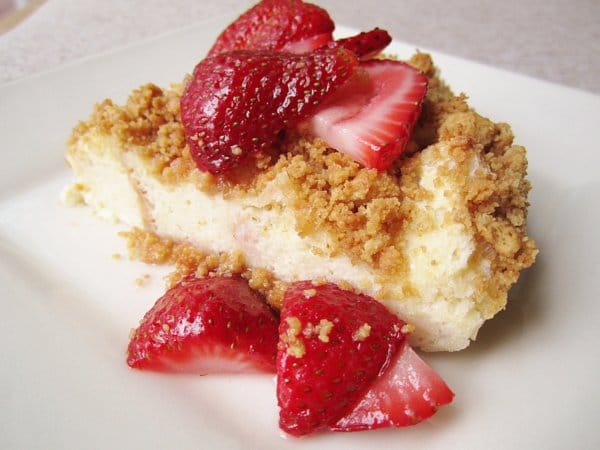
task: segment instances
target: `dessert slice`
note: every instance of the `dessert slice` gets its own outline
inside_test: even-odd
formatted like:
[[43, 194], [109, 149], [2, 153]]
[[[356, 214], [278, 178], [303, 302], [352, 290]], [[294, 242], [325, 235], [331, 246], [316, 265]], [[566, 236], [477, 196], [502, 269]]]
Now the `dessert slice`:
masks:
[[[243, 167], [221, 176], [199, 170], [191, 157], [180, 116], [181, 84], [164, 90], [149, 84], [134, 91], [123, 107], [106, 100], [96, 106], [90, 119], [77, 125], [69, 142], [66, 157], [76, 176], [70, 196], [92, 207], [99, 215], [122, 221], [136, 228], [129, 234], [132, 251], [143, 260], [181, 262], [187, 271], [216, 266], [214, 254], [220, 254], [222, 260], [237, 261], [227, 269], [247, 277], [253, 287], [261, 290], [275, 307], [280, 306], [284, 284], [304, 279], [325, 280], [371, 295], [416, 328], [410, 343], [428, 351], [464, 349], [484, 322], [505, 307], [509, 287], [517, 281], [520, 271], [533, 263], [537, 249], [526, 233], [527, 197], [530, 186], [525, 177], [527, 165], [525, 148], [514, 144], [509, 125], [493, 123], [471, 109], [462, 95], [455, 96], [439, 78], [429, 55], [418, 53], [406, 62], [427, 76], [429, 85], [420, 116], [403, 153], [385, 172], [366, 168], [301, 128], [278, 135], [270, 149], [251, 157]], [[205, 256], [191, 257], [194, 248]]]

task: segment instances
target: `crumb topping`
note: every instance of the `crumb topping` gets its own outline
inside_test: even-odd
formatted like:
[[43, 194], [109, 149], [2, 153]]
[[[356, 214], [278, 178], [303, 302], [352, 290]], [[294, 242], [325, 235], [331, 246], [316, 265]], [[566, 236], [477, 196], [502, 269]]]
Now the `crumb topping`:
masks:
[[367, 323], [362, 324], [357, 330], [356, 329], [352, 336], [352, 340], [355, 341], [361, 342], [365, 340], [370, 334], [372, 327]]
[[415, 326], [407, 323], [402, 326], [401, 331], [404, 334], [410, 334], [414, 332], [415, 330]]
[[303, 291], [303, 294], [306, 299], [309, 299], [315, 296], [317, 293], [316, 289], [307, 289]]
[[149, 282], [150, 278], [150, 275], [148, 274], [144, 274], [137, 278], [136, 277], [135, 283], [137, 287], [141, 287], [145, 285]]
[[172, 286], [188, 274], [195, 273], [198, 277], [213, 276], [241, 276], [247, 280], [250, 287], [263, 295], [269, 304], [279, 310], [288, 283], [279, 280], [267, 269], [254, 267], [248, 268], [241, 252], [229, 253], [218, 253], [205, 252], [191, 245], [157, 235], [156, 233], [138, 228], [119, 233], [126, 240], [129, 257], [149, 264], [170, 265], [175, 267], [174, 271], [168, 276], [168, 285]]
[[280, 339], [283, 344], [286, 345], [286, 353], [297, 358], [302, 358], [306, 351], [303, 341], [298, 338], [302, 330], [302, 325], [300, 320], [296, 317], [288, 317], [285, 319], [288, 326], [285, 332], [280, 335]]
[[302, 334], [307, 338], [312, 338], [317, 337], [321, 342], [325, 343], [329, 343], [329, 335], [334, 326], [333, 322], [332, 322], [327, 319], [321, 319], [317, 325], [313, 325], [310, 321], [303, 329]]

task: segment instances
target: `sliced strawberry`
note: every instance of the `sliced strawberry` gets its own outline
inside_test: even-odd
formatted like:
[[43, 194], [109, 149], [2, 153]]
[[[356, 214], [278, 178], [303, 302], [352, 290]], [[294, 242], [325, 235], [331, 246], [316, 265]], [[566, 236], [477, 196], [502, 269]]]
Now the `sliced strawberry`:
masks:
[[127, 363], [134, 368], [173, 372], [194, 373], [198, 374], [258, 371], [274, 371], [278, 332], [278, 321], [274, 313], [254, 291], [240, 278], [217, 277], [201, 278], [189, 276], [181, 281], [160, 298], [145, 316], [131, 338], [128, 349]]
[[395, 356], [390, 365], [375, 381], [359, 403], [354, 407], [352, 411], [336, 423], [332, 428], [337, 431], [355, 431], [393, 426], [398, 427], [413, 425], [432, 416], [440, 406], [450, 403], [454, 397], [453, 393], [439, 375], [418, 356], [408, 344], [404, 344]]
[[308, 52], [324, 45], [332, 40], [332, 33], [335, 26], [327, 11], [313, 4], [297, 0], [263, 0], [247, 11], [231, 24], [222, 32], [209, 52], [208, 56], [212, 56], [228, 51], [245, 49], [250, 50], [263, 50], [286, 51], [296, 53]]
[[406, 337], [402, 330], [403, 323], [378, 302], [370, 297], [343, 290], [332, 284], [315, 285], [306, 281], [292, 284], [285, 293], [280, 324], [280, 342], [277, 359], [277, 392], [280, 409], [280, 425], [283, 430], [293, 435], [302, 435], [317, 430], [336, 426], [337, 422], [348, 413], [361, 398], [381, 371], [388, 365]]
[[358, 64], [357, 58], [350, 52], [341, 48], [336, 49], [324, 48], [309, 54], [297, 55], [280, 52], [243, 50], [225, 53], [204, 60], [196, 66], [191, 80], [186, 87], [181, 99], [181, 116], [191, 154], [199, 169], [215, 173], [220, 173], [239, 165], [248, 158], [270, 147], [281, 130], [292, 127], [313, 113], [321, 102], [352, 76]]
[[387, 31], [377, 28], [370, 31], [361, 33], [351, 37], [337, 40], [329, 45], [336, 46], [334, 45], [341, 46], [351, 51], [364, 61], [372, 58], [381, 52], [393, 40]]
[[309, 126], [313, 133], [341, 152], [345, 153], [366, 167], [385, 171], [403, 151], [409, 139], [414, 125], [420, 115], [422, 102], [427, 90], [427, 77], [404, 62], [389, 60], [370, 60], [360, 64], [366, 70], [371, 81], [370, 89], [364, 89], [364, 80], [359, 79], [357, 89], [353, 88], [351, 80], [344, 89], [344, 95], [340, 94], [329, 100], [309, 121]]

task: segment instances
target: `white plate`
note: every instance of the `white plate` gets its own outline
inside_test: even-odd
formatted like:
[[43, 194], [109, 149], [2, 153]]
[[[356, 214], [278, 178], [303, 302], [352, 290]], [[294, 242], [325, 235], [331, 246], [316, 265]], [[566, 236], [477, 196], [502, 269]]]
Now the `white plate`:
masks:
[[[129, 370], [123, 359], [129, 331], [162, 291], [164, 269], [113, 258], [114, 253], [125, 253], [123, 240], [116, 236], [117, 225], [101, 222], [84, 208], [66, 208], [59, 203], [59, 193], [71, 178], [63, 162], [64, 143], [74, 123], [89, 115], [93, 103], [108, 96], [121, 102], [132, 88], [148, 80], [163, 85], [180, 79], [202, 57], [219, 30], [232, 18], [226, 17], [0, 88], [0, 291], [1, 403], [0, 448], [297, 448], [326, 449], [403, 448], [417, 449], [600, 448], [599, 420], [600, 324], [598, 213], [600, 155], [597, 144], [600, 97], [434, 53], [443, 76], [457, 91], [469, 92], [472, 104], [483, 114], [512, 124], [519, 143], [528, 147], [532, 190], [529, 228], [542, 250], [535, 266], [524, 274], [511, 295], [510, 307], [482, 329], [479, 339], [468, 350], [453, 354], [424, 355], [456, 392], [456, 400], [426, 423], [406, 429], [347, 434], [325, 434], [300, 440], [283, 438], [278, 430], [274, 382], [271, 376], [196, 377], [159, 375]], [[415, 48], [395, 42], [391, 50], [408, 57]], [[150, 274], [149, 284], [137, 288], [134, 279]]]

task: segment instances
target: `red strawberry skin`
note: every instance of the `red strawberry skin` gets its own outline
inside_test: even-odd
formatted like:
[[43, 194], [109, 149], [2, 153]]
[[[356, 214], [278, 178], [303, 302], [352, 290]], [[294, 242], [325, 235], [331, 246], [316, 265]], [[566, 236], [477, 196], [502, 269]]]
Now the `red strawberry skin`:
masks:
[[328, 13], [323, 9], [313, 4], [297, 0], [263, 0], [247, 11], [225, 29], [219, 36], [207, 56], [212, 56], [228, 51], [245, 49], [252, 50], [282, 50], [297, 53], [307, 52], [323, 46], [332, 40], [332, 33], [335, 26]]
[[403, 62], [390, 60], [370, 60], [361, 63], [360, 68], [367, 72], [371, 88], [365, 89], [364, 79], [357, 77], [356, 88], [353, 88], [353, 79], [344, 88], [344, 93], [331, 98], [308, 122], [313, 133], [341, 152], [345, 153], [366, 167], [382, 171], [388, 169], [391, 165], [403, 152], [410, 138], [412, 130], [420, 115], [422, 103], [427, 90], [427, 77]]
[[403, 323], [382, 305], [370, 297], [343, 290], [332, 284], [314, 285], [309, 281], [293, 283], [286, 292], [281, 313], [280, 331], [280, 342], [277, 359], [278, 378], [277, 383], [277, 393], [280, 410], [280, 427], [289, 434], [298, 436], [333, 426], [352, 409], [378, 375], [390, 362], [405, 338], [402, 329]]
[[336, 40], [336, 42], [329, 44], [333, 46], [341, 46], [353, 52], [363, 60], [371, 59], [382, 51], [388, 46], [392, 39], [388, 32], [378, 28], [376, 28], [370, 31], [359, 33], [360, 34], [350, 37]]
[[432, 416], [440, 406], [448, 404], [453, 400], [454, 394], [438, 374], [417, 355], [406, 342], [394, 357], [388, 369], [378, 377], [364, 396], [351, 412], [340, 420], [332, 429], [336, 431], [356, 431], [373, 429], [385, 427], [402, 427], [416, 424]]
[[217, 277], [197, 278], [193, 275], [185, 278], [165, 293], [147, 313], [133, 334], [128, 347], [127, 363], [134, 368], [170, 372], [194, 373], [199, 374], [256, 371], [274, 372], [278, 333], [278, 320], [273, 312], [242, 278]]
[[348, 79], [352, 76], [358, 64], [357, 56], [342, 48], [324, 48], [309, 54], [297, 55], [280, 52], [243, 50], [225, 53], [203, 60], [197, 65], [181, 99], [181, 116], [191, 155], [199, 169], [213, 173], [221, 173], [240, 165], [250, 157], [267, 149], [272, 145], [281, 130], [290, 128], [313, 113], [321, 103]]

